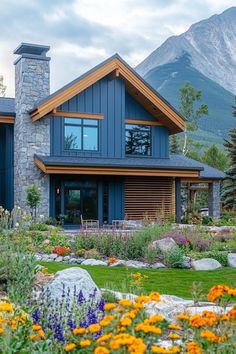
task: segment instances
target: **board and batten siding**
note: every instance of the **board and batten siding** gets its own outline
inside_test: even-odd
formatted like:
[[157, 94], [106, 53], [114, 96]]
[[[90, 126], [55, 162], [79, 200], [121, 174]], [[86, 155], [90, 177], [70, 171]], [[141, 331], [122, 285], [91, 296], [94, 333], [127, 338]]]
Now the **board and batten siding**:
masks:
[[173, 177], [126, 177], [124, 185], [125, 217], [129, 220], [140, 220], [159, 221], [170, 218], [170, 217], [175, 215], [175, 185]]
[[[99, 137], [98, 141], [99, 147], [99, 151], [78, 151], [74, 150], [68, 151], [64, 150], [64, 138], [63, 117], [51, 117], [51, 155], [56, 156], [79, 156], [88, 157], [119, 158], [125, 158], [125, 119], [138, 119], [155, 121], [155, 118], [150, 115], [146, 110], [125, 91], [125, 86], [124, 81], [118, 78], [112, 78], [107, 76], [94, 84], [82, 92], [60, 106], [57, 110], [63, 112], [98, 113], [103, 114], [104, 118], [99, 120]], [[161, 126], [152, 126], [152, 156], [160, 158], [169, 158], [169, 140], [168, 128]]]

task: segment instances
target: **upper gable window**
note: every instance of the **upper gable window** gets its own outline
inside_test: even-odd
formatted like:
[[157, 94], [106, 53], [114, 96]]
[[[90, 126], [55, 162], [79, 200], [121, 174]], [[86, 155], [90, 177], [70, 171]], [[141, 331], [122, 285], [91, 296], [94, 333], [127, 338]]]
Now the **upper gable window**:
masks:
[[139, 155], [150, 156], [151, 154], [151, 127], [147, 125], [126, 124], [125, 129], [125, 138], [126, 146], [125, 144], [126, 154], [131, 155]]
[[91, 151], [98, 151], [98, 120], [90, 119], [66, 118], [64, 120], [64, 146], [65, 150], [70, 150]]

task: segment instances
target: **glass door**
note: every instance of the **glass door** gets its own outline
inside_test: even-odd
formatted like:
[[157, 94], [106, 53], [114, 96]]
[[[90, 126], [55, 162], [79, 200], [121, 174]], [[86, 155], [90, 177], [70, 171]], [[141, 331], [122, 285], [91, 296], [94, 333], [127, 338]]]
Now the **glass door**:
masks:
[[82, 209], [81, 202], [81, 189], [67, 186], [65, 183], [64, 190], [64, 210], [65, 218], [64, 223], [68, 225], [76, 225], [80, 224], [81, 220]]

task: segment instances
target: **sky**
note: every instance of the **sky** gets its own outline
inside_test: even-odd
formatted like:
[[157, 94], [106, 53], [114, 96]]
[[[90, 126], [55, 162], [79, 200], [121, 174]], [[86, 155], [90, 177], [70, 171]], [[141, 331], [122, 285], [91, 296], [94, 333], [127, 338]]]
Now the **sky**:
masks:
[[147, 57], [150, 53], [158, 47], [169, 37], [173, 35], [178, 35], [184, 32], [194, 23], [220, 13], [230, 7], [235, 5], [235, 0], [0, 0], [0, 73], [4, 78], [4, 83], [7, 87], [6, 95], [14, 98], [14, 67], [13, 63], [16, 57], [13, 53], [14, 49], [22, 42], [50, 45], [51, 49], [48, 54], [51, 58], [50, 66], [51, 72], [51, 93], [66, 84], [116, 52], [120, 54], [130, 65], [134, 67]]

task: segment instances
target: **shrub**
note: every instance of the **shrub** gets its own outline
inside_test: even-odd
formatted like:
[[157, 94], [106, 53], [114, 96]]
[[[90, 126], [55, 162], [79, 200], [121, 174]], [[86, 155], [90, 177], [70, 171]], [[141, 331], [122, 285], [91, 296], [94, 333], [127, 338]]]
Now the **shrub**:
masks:
[[145, 255], [145, 260], [149, 263], [154, 263], [156, 261], [157, 255], [157, 250], [153, 248], [149, 247], [147, 247], [145, 251], [144, 257]]
[[174, 230], [172, 231], [161, 235], [162, 240], [164, 238], [170, 238], [174, 239], [177, 244], [181, 247], [181, 246], [185, 246], [185, 247], [190, 245], [190, 243], [186, 235], [181, 232], [182, 231], [176, 230]]
[[71, 249], [69, 247], [59, 246], [54, 246], [52, 250], [52, 253], [54, 253], [58, 255], [59, 256], [65, 256], [70, 254], [71, 253]]
[[33, 230], [36, 231], [34, 230], [43, 231], [48, 231], [49, 229], [48, 225], [44, 224], [46, 223], [40, 222], [35, 223], [37, 222], [33, 223], [32, 223], [29, 228], [29, 230]]
[[101, 259], [101, 255], [99, 253], [96, 249], [91, 249], [86, 251], [85, 250], [84, 257], [84, 258], [89, 259], [93, 258], [94, 259]]
[[32, 185], [27, 188], [27, 205], [31, 208], [32, 218], [33, 216], [35, 220], [36, 218], [36, 210], [40, 202], [41, 198], [41, 194], [38, 186], [36, 185]]
[[165, 252], [164, 257], [164, 259], [168, 266], [172, 267], [173, 268], [182, 268], [184, 264], [184, 252], [179, 247], [175, 247]]

